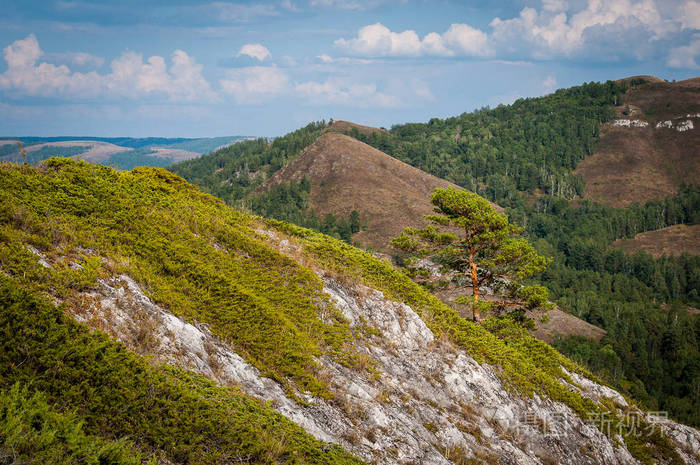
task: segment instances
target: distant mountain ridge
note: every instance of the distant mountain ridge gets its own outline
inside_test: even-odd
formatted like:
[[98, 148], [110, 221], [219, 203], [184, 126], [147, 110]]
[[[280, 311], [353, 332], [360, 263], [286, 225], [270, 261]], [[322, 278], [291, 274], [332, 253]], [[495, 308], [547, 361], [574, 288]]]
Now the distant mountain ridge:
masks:
[[[175, 163], [194, 158], [248, 138], [241, 136], [205, 138], [165, 138], [155, 137], [141, 138], [119, 137], [0, 137], [0, 161], [20, 162], [25, 161], [31, 164], [35, 164], [52, 156], [69, 157], [107, 165], [116, 166], [122, 169], [130, 169], [136, 166], [168, 166]], [[22, 142], [22, 148], [17, 144]]]

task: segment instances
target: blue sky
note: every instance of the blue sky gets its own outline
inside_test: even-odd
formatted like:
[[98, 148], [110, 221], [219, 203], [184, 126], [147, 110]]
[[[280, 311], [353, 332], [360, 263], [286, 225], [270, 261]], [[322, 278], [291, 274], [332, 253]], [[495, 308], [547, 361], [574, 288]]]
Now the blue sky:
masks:
[[586, 82], [649, 74], [670, 80], [680, 80], [700, 75], [700, 0], [517, 0], [502, 2], [399, 0], [284, 0], [247, 2], [178, 0], [58, 1], [4, 0], [0, 20], [0, 135], [58, 135], [199, 137], [229, 135], [280, 135], [314, 120], [334, 118], [379, 126], [457, 115], [487, 105], [492, 106]]

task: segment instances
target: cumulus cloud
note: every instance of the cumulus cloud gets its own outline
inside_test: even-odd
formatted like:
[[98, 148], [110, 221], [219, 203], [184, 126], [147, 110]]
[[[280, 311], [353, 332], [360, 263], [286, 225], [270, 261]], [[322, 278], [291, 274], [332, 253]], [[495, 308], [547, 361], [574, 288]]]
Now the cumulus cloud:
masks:
[[337, 104], [353, 106], [376, 107], [393, 107], [400, 106], [400, 100], [395, 96], [389, 95], [378, 91], [375, 83], [364, 84], [355, 83], [339, 78], [330, 78], [323, 82], [319, 82], [311, 81], [298, 84], [294, 88], [296, 92], [306, 97], [311, 104]]
[[66, 52], [64, 53], [53, 53], [46, 56], [47, 60], [62, 64], [70, 64], [78, 66], [91, 67], [100, 67], [105, 63], [105, 59], [102, 57], [83, 52]]
[[584, 49], [598, 38], [610, 36], [612, 30], [620, 39], [624, 39], [624, 35], [630, 36], [630, 31], [642, 29], [651, 40], [656, 40], [662, 37], [674, 27], [671, 21], [662, 18], [653, 0], [620, 0], [613, 2], [597, 0], [588, 0], [587, 6], [569, 18], [565, 12], [541, 11], [526, 7], [520, 13], [518, 17], [506, 20], [495, 18], [491, 23], [492, 31], [491, 38], [497, 48], [503, 49], [517, 48], [518, 44], [525, 44], [529, 47], [534, 47], [534, 56], [540, 58], [555, 56], [569, 56]]
[[217, 97], [201, 73], [203, 68], [184, 51], [176, 50], [173, 54], [169, 69], [164, 58], [154, 55], [144, 62], [141, 54], [128, 51], [110, 63], [111, 72], [107, 74], [100, 74], [94, 71], [87, 73], [74, 72], [66, 65], [57, 65], [39, 61], [43, 54], [35, 36], [31, 34], [27, 38], [16, 41], [2, 50], [9, 69], [0, 75], [0, 88], [31, 96], [76, 98], [113, 97], [139, 98], [146, 97], [164, 98], [171, 101], [214, 101]]
[[238, 103], [258, 103], [270, 97], [286, 93], [291, 89], [289, 77], [283, 70], [273, 66], [256, 66], [230, 70], [227, 74], [227, 78], [220, 81], [222, 92], [233, 97]]
[[688, 45], [682, 46], [672, 49], [667, 60], [667, 65], [671, 67], [678, 68], [699, 69], [698, 60], [700, 57], [700, 35], [696, 34], [693, 40]]
[[339, 39], [334, 42], [335, 46], [349, 54], [364, 56], [415, 56], [430, 55], [437, 56], [468, 55], [485, 55], [489, 53], [486, 34], [479, 30], [465, 24], [454, 24], [443, 34], [429, 33], [422, 40], [414, 30], [407, 30], [399, 33], [393, 32], [381, 23], [377, 23], [360, 28], [356, 37], [351, 39]]
[[430, 32], [422, 38], [412, 30], [396, 32], [379, 23], [365, 26], [359, 29], [355, 37], [337, 39], [334, 44], [337, 48], [350, 55], [372, 57], [461, 56], [529, 56], [539, 59], [588, 55], [600, 56], [604, 59], [615, 59], [620, 55], [629, 55], [641, 58], [661, 49], [660, 41], [688, 29], [697, 29], [700, 24], [700, 0], [687, 0], [674, 6], [661, 8], [656, 0], [588, 0], [573, 13], [567, 0], [542, 0], [542, 9], [525, 7], [514, 17], [507, 19], [495, 18], [489, 23], [490, 31], [485, 31], [463, 23], [452, 24], [444, 33]]
[[557, 81], [555, 77], [551, 75], [548, 75], [544, 81], [543, 80], [542, 86], [546, 93], [549, 93], [553, 91], [557, 88]]
[[243, 45], [239, 51], [237, 56], [246, 55], [252, 58], [254, 58], [260, 61], [264, 61], [266, 58], [270, 58], [271, 54], [269, 50], [261, 44], [256, 43], [254, 44], [247, 44]]

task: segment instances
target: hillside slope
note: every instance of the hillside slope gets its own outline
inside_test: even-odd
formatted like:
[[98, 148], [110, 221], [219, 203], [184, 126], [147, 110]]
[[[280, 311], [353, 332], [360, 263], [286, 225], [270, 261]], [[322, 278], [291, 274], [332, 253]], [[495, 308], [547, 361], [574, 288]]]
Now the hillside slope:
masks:
[[[351, 463], [354, 459], [338, 448], [318, 441], [336, 443], [365, 460], [386, 463], [625, 463], [699, 463], [700, 431], [640, 411], [612, 389], [597, 384], [586, 371], [508, 322], [493, 320], [483, 326], [467, 321], [383, 261], [339, 241], [303, 228], [240, 214], [163, 169], [144, 168], [127, 172], [55, 158], [39, 168], [0, 164], [0, 332], [0, 391], [19, 383], [30, 383], [59, 414], [74, 412], [89, 434], [110, 440], [128, 437], [138, 452], [159, 457], [160, 463]], [[302, 427], [306, 433], [272, 411], [272, 407]], [[95, 330], [105, 331], [140, 357]], [[58, 310], [40, 294], [62, 305]]]
[[626, 252], [631, 253], [642, 250], [656, 257], [663, 255], [679, 255], [684, 252], [694, 255], [700, 255], [700, 224], [690, 225], [679, 224], [660, 229], [637, 234], [634, 238], [617, 240], [611, 246], [620, 249]]
[[622, 96], [622, 105], [617, 107], [617, 118], [603, 125], [595, 153], [581, 162], [574, 172], [582, 175], [586, 181], [584, 197], [616, 207], [624, 207], [636, 202], [642, 204], [650, 200], [662, 200], [676, 193], [681, 183], [697, 184], [700, 177], [700, 105], [700, 77], [675, 83], [657, 80], [635, 85]]
[[458, 187], [453, 184], [435, 177], [393, 158], [378, 150], [346, 135], [331, 132], [322, 135], [297, 158], [292, 161], [257, 188], [255, 192], [263, 192], [284, 182], [301, 182], [306, 175], [310, 182], [310, 208], [321, 215], [332, 213], [337, 216], [347, 217], [354, 210], [358, 211], [362, 219], [368, 222], [368, 229], [355, 234], [352, 239], [379, 250], [385, 250], [390, 240], [408, 226], [416, 227], [426, 225], [423, 216], [434, 212], [429, 197], [435, 188]]

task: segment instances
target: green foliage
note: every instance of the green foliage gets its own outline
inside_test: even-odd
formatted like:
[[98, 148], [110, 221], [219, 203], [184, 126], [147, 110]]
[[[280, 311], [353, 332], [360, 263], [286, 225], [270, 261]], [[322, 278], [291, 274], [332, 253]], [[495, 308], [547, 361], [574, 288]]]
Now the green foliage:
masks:
[[[268, 225], [288, 233], [302, 245], [308, 259], [327, 269], [332, 270], [344, 279], [358, 280], [381, 291], [389, 298], [411, 306], [436, 336], [445, 335], [457, 346], [480, 362], [486, 362], [495, 366], [506, 386], [521, 395], [537, 394], [565, 404], [584, 419], [588, 419], [592, 415], [606, 415], [617, 419], [614, 407], [601, 406], [582, 396], [577, 392], [566, 388], [559, 380], [574, 383], [560, 368], [579, 373], [597, 382], [603, 382], [588, 371], [564, 356], [549, 345], [531, 336], [516, 317], [491, 318], [479, 325], [463, 318], [453, 309], [445, 305], [423, 287], [416, 284], [405, 274], [397, 270], [387, 262], [377, 259], [370, 254], [307, 229], [273, 220], [266, 220]], [[626, 441], [635, 446], [632, 452], [637, 459], [644, 460], [649, 456], [670, 458], [673, 463], [679, 463], [677, 453], [670, 448], [666, 437], [658, 433], [643, 444], [639, 443], [625, 424], [618, 419], [616, 424]], [[533, 296], [540, 294], [542, 290], [535, 290]]]
[[[700, 399], [697, 394], [700, 383], [700, 349], [699, 316], [689, 314], [678, 302], [697, 307], [700, 303], [697, 291], [700, 287], [700, 257], [684, 254], [678, 257], [663, 257], [656, 259], [645, 253], [627, 254], [608, 246], [612, 241], [651, 229], [655, 229], [678, 223], [695, 223], [700, 209], [700, 191], [697, 186], [682, 186], [678, 194], [663, 201], [654, 201], [621, 209], [583, 202], [573, 205], [563, 200], [542, 197], [531, 210], [510, 211], [528, 222], [527, 231], [540, 251], [555, 255], [555, 260], [541, 276], [540, 282], [548, 288], [553, 298], [561, 308], [609, 332], [600, 345], [575, 338], [557, 343], [556, 347], [576, 360], [584, 363], [612, 384], [645, 403], [652, 410], [667, 410], [673, 417], [692, 425], [700, 425]], [[601, 351], [606, 346], [613, 350], [613, 354]]]
[[10, 393], [0, 398], [0, 447], [19, 446], [22, 454], [35, 460], [46, 459], [46, 463], [77, 463], [79, 459], [98, 464], [139, 463], [137, 455], [161, 457], [170, 463], [206, 464], [219, 463], [360, 463], [337, 446], [325, 444], [312, 438], [299, 427], [266, 405], [230, 388], [219, 387], [200, 376], [169, 366], [153, 367], [101, 333], [91, 333], [65, 315], [63, 310], [23, 289], [12, 279], [0, 274], [0, 392]]
[[319, 218], [314, 211], [309, 208], [309, 196], [311, 188], [309, 179], [305, 176], [300, 183], [286, 182], [272, 187], [262, 194], [250, 194], [246, 201], [252, 211], [261, 216], [289, 222], [318, 231], [351, 244], [352, 235], [360, 230], [361, 224], [359, 212], [353, 210], [350, 214], [348, 219], [338, 218], [332, 213], [326, 214], [323, 219]]
[[[348, 323], [322, 291], [322, 283], [313, 272], [267, 246], [264, 237], [255, 232], [252, 218], [227, 208], [219, 201], [198, 191], [174, 174], [158, 168], [140, 168], [127, 173], [104, 167], [55, 157], [39, 168], [0, 165], [0, 267], [26, 285], [68, 300], [78, 291], [90, 288], [107, 265], [118, 273], [125, 273], [141, 283], [154, 301], [184, 319], [208, 324], [215, 335], [231, 343], [238, 353], [268, 376], [282, 383], [292, 396], [298, 390], [326, 397], [331, 395], [327, 387], [317, 376], [319, 368], [314, 358], [326, 354], [343, 363], [351, 363], [353, 351]], [[43, 268], [24, 244], [31, 245], [56, 259], [53, 268]], [[83, 256], [87, 248], [93, 256]]]
[[[438, 226], [429, 226], [423, 229], [408, 228], [392, 242], [393, 247], [428, 258], [440, 264], [450, 277], [467, 275], [471, 281], [473, 298], [472, 307], [475, 321], [479, 318], [480, 310], [491, 310], [494, 304], [478, 305], [480, 286], [487, 285], [504, 290], [503, 300], [498, 304], [503, 312], [508, 307], [518, 310], [549, 309], [547, 289], [541, 286], [522, 287], [522, 280], [544, 270], [550, 260], [540, 256], [526, 239], [516, 236], [523, 230], [509, 222], [506, 215], [495, 210], [487, 200], [471, 192], [451, 188], [445, 189], [437, 188], [430, 198], [438, 214], [425, 217]], [[441, 227], [452, 228], [442, 233]]]
[[124, 441], [110, 441], [98, 436], [90, 436], [83, 431], [83, 425], [74, 413], [58, 413], [47, 404], [45, 396], [41, 393], [30, 393], [26, 386], [22, 388], [18, 382], [6, 391], [0, 391], [0, 463], [42, 463], [56, 465], [69, 465], [80, 463], [91, 465], [142, 465], [140, 454]]

